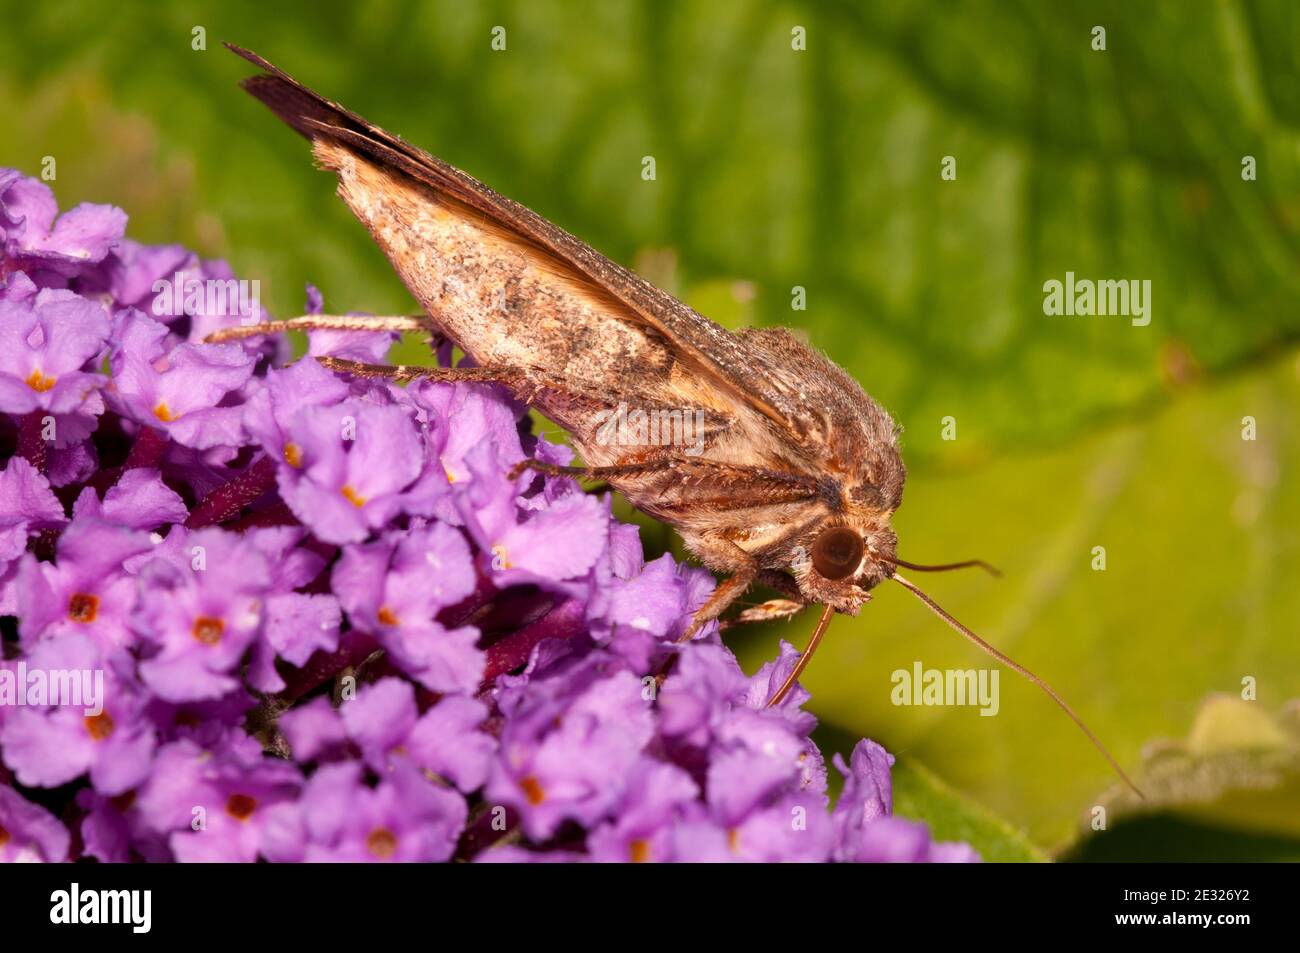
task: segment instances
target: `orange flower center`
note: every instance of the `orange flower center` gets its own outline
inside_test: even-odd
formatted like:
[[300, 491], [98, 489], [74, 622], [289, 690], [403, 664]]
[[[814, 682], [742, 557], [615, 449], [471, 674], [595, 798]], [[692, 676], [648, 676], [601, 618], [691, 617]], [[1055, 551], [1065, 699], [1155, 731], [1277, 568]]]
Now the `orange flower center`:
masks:
[[11, 838], [11, 834], [2, 826], [0, 826], [0, 847], [3, 847]]
[[635, 839], [630, 843], [629, 848], [630, 860], [634, 863], [647, 863], [651, 860], [650, 846], [649, 842], [643, 839]]
[[359, 494], [351, 485], [345, 484], [341, 489], [341, 494], [350, 502], [358, 508], [364, 507], [366, 499]]
[[385, 828], [377, 828], [370, 833], [366, 842], [368, 851], [378, 859], [387, 859], [393, 856], [397, 847], [397, 838], [392, 832]]
[[153, 412], [156, 418], [163, 422], [172, 422], [175, 418], [165, 402], [160, 402], [153, 408]]
[[99, 599], [96, 595], [78, 592], [71, 595], [68, 604], [68, 618], [72, 621], [80, 623], [91, 623], [96, 620], [99, 606]]
[[45, 376], [40, 369], [34, 369], [25, 382], [32, 390], [41, 393], [46, 392], [53, 388], [57, 379], [53, 377]]
[[302, 462], [302, 452], [300, 447], [296, 443], [289, 442], [284, 445], [283, 452], [283, 459], [292, 467], [297, 468], [301, 468]]
[[378, 611], [377, 618], [380, 623], [387, 626], [395, 626], [399, 625], [399, 619], [390, 607], [382, 606]]
[[529, 803], [534, 806], [543, 802], [545, 798], [545, 793], [542, 787], [536, 778], [530, 775], [521, 780], [520, 785]]
[[220, 619], [206, 616], [201, 616], [195, 619], [192, 630], [193, 637], [198, 641], [206, 645], [213, 646], [220, 642], [224, 629], [224, 621]]
[[97, 715], [85, 717], [84, 722], [87, 730], [93, 741], [99, 742], [108, 738], [112, 733], [115, 727], [115, 723], [106, 710]]
[[257, 804], [256, 800], [248, 795], [235, 793], [230, 796], [225, 807], [226, 813], [233, 818], [244, 823], [255, 811]]

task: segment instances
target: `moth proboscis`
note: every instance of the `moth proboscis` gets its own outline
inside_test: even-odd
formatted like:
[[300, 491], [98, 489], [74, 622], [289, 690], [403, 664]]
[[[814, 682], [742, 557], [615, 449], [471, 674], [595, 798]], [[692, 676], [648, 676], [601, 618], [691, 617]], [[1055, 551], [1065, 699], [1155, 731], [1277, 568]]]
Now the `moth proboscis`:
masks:
[[[424, 379], [502, 383], [568, 432], [585, 465], [571, 468], [525, 461], [533, 470], [606, 480], [640, 510], [676, 528], [689, 551], [710, 569], [726, 574], [679, 640], [690, 640], [757, 582], [786, 596], [745, 611], [737, 622], [786, 617], [805, 605], [823, 605], [813, 637], [768, 705], [781, 703], [804, 670], [836, 612], [855, 616], [879, 583], [892, 578], [987, 654], [1036, 683], [1073, 719], [1129, 787], [1141, 794], [1087, 726], [1047, 684], [977, 636], [896, 570], [937, 571], [984, 564], [976, 560], [931, 567], [900, 559], [890, 519], [902, 500], [905, 472], [894, 420], [846, 372], [784, 328], [760, 327], [731, 333], [532, 211], [305, 87], [255, 53], [227, 44], [231, 50], [266, 71], [243, 81], [243, 87], [310, 142], [318, 165], [337, 174], [339, 194], [384, 252], [428, 318], [304, 318], [219, 332], [215, 339], [269, 333], [284, 328], [360, 327], [402, 331], [422, 329], [450, 338], [477, 367], [389, 367], [323, 358], [335, 370], [402, 380]], [[628, 406], [645, 415], [692, 415], [694, 442], [605, 440], [612, 416]]]

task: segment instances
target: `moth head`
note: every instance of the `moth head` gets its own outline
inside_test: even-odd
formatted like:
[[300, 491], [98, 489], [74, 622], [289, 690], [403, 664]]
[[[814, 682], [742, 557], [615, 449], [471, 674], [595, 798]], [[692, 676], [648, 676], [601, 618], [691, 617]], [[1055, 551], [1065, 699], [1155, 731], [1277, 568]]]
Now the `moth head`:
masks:
[[886, 517], [874, 516], [869, 518], [827, 520], [813, 530], [794, 550], [793, 571], [801, 592], [809, 601], [830, 605], [840, 612], [855, 614], [870, 598], [870, 589], [892, 575], [897, 538]]

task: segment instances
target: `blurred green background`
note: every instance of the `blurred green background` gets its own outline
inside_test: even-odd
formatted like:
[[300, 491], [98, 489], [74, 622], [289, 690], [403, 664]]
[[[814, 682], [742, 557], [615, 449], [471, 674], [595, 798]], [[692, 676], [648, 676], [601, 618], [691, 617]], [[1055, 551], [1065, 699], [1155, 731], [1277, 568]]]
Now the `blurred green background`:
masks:
[[[986, 661], [898, 587], [883, 587], [857, 620], [838, 619], [807, 677], [825, 746], [845, 752], [865, 733], [898, 754], [898, 811], [928, 820], [940, 836], [969, 838], [991, 859], [1300, 859], [1300, 267], [1300, 4], [1289, 2], [718, 2], [109, 3], [4, 1], [0, 42], [1, 163], [35, 173], [53, 155], [59, 202], [109, 201], [129, 211], [134, 239], [185, 243], [262, 282], [263, 300], [278, 317], [300, 313], [306, 281], [321, 287], [328, 309], [401, 313], [414, 307], [388, 265], [310, 163], [305, 145], [235, 86], [251, 69], [219, 46], [226, 39], [257, 50], [305, 82], [537, 210], [723, 323], [792, 325], [854, 374], [902, 423], [910, 480], [897, 523], [903, 557], [920, 562], [984, 556], [1007, 574], [927, 577], [926, 588], [955, 615], [1055, 685], [1149, 792], [1136, 809], [1086, 739], [1038, 690], [1004, 671], [997, 717], [968, 708], [896, 707], [889, 701], [894, 669], [987, 667]], [[1043, 314], [1043, 282], [1077, 276], [1152, 281], [1152, 322]], [[772, 655], [777, 637], [804, 643], [811, 619], [732, 638], [750, 669]], [[644, 523], [650, 549], [674, 545], [663, 528]], [[807, 310], [791, 310], [792, 287], [806, 288]], [[656, 179], [642, 180], [642, 157], [655, 157]], [[505, 27], [506, 50], [491, 49], [494, 26]], [[1243, 156], [1254, 156], [1258, 177], [1242, 179]], [[944, 156], [956, 159], [956, 179], [940, 178]], [[1257, 439], [1243, 440], [1243, 417], [1255, 418]], [[1106, 28], [1106, 50], [1094, 50], [1094, 26]], [[956, 440], [942, 439], [944, 417], [955, 418]]]

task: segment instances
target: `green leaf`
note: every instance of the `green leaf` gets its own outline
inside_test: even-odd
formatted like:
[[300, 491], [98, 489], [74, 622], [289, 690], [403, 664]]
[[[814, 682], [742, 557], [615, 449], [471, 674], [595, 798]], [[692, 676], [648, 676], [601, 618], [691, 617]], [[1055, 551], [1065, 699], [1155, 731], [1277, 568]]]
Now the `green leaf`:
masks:
[[941, 841], [964, 841], [976, 848], [986, 862], [1041, 862], [1050, 859], [1020, 831], [949, 787], [914, 758], [901, 757], [895, 764], [893, 774], [895, 813], [900, 816], [926, 821], [935, 839]]

